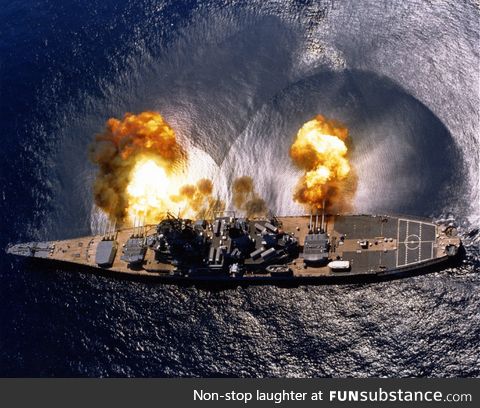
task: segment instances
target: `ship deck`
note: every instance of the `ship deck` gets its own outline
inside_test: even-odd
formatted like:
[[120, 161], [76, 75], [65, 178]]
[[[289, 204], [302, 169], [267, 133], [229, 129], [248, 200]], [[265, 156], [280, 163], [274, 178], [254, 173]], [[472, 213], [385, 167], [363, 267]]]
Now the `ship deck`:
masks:
[[[310, 216], [299, 216], [277, 217], [281, 229], [297, 238], [300, 246], [300, 256], [287, 264], [293, 273], [294, 278], [314, 278], [388, 274], [397, 271], [411, 270], [448, 259], [444, 248], [448, 245], [460, 245], [459, 238], [446, 235], [445, 229], [426, 220], [398, 216], [344, 215], [328, 215], [325, 220], [326, 231], [329, 236], [330, 244], [329, 259], [349, 261], [350, 269], [346, 271], [334, 271], [326, 265], [313, 265], [305, 262], [302, 255], [304, 239], [311, 229]], [[11, 248], [9, 253], [64, 262], [105, 270], [95, 263], [95, 256], [99, 244], [106, 237], [98, 235], [73, 239], [40, 243], [20, 244]], [[114, 237], [118, 247], [112, 265], [107, 270], [113, 272], [146, 277], [174, 277], [178, 275], [176, 266], [168, 262], [159, 262], [155, 257], [155, 253], [151, 248], [147, 248], [143, 263], [135, 268], [129, 267], [127, 263], [121, 260], [122, 249], [129, 238], [140, 231], [127, 228], [116, 231]], [[263, 270], [247, 270], [241, 277], [246, 280], [266, 278], [269, 274]], [[200, 278], [205, 279], [226, 279], [216, 271], [209, 270]], [[147, 236], [155, 232], [156, 225], [149, 225], [143, 228], [140, 236]]]
[[[384, 272], [403, 268], [407, 269], [445, 257], [444, 248], [448, 243], [452, 243], [457, 240], [443, 236], [436, 225], [425, 220], [417, 220], [401, 217], [361, 215], [327, 216], [326, 229], [330, 237], [331, 245], [330, 255], [332, 259], [340, 259], [349, 261], [351, 266], [349, 272], [333, 272], [326, 266], [309, 266], [304, 264], [302, 255], [290, 265], [294, 273], [303, 276], [322, 274], [329, 275], [333, 273], [337, 275], [344, 273], [352, 274]], [[308, 232], [309, 217], [284, 217], [279, 219], [283, 223], [285, 231], [297, 231], [300, 241], [303, 246], [303, 238]], [[366, 249], [360, 245], [362, 241], [368, 243]]]

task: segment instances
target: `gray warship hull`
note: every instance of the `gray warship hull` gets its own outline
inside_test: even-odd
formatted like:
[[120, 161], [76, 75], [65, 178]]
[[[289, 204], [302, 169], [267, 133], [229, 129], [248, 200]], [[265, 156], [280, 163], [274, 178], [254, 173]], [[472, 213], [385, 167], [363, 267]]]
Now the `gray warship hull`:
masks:
[[152, 281], [178, 283], [206, 283], [212, 282], [237, 284], [294, 283], [335, 283], [392, 279], [433, 270], [438, 265], [455, 259], [462, 244], [453, 225], [435, 223], [427, 219], [392, 215], [311, 215], [305, 216], [273, 217], [253, 220], [224, 216], [209, 220], [186, 220], [170, 216], [158, 224], [110, 231], [106, 234], [54, 241], [25, 243], [8, 246], [7, 253], [51, 264], [60, 264], [70, 270], [88, 270], [95, 273]]

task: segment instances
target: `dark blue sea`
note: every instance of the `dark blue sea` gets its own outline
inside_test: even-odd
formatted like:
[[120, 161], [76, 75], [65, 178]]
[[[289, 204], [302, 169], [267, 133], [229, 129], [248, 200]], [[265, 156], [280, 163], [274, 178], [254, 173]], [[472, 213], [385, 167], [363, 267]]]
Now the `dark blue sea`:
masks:
[[358, 212], [379, 213], [396, 212], [447, 220], [457, 225], [467, 252], [461, 264], [421, 276], [373, 284], [287, 287], [264, 286], [230, 289], [182, 287], [128, 281], [28, 263], [0, 253], [0, 376], [57, 377], [231, 376], [250, 377], [418, 377], [480, 377], [480, 308], [479, 63], [479, 10], [477, 2], [357, 0], [285, 1], [14, 0], [0, 2], [0, 250], [15, 242], [64, 238], [95, 233], [97, 216], [91, 192], [96, 170], [87, 158], [87, 146], [109, 117], [147, 110], [159, 110], [176, 131], [227, 182], [241, 173], [256, 176], [256, 187], [276, 214], [293, 212], [289, 184], [294, 180], [287, 149], [300, 126], [318, 113], [343, 121], [349, 128], [353, 146], [352, 161], [359, 178], [355, 206]]

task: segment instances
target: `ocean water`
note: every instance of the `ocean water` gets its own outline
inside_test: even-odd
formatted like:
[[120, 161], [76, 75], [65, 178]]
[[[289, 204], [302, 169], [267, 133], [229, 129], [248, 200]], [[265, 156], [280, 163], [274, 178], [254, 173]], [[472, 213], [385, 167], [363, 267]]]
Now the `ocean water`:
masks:
[[0, 7], [0, 248], [11, 242], [65, 238], [95, 232], [99, 220], [90, 195], [95, 170], [87, 159], [87, 145], [109, 117], [149, 109], [161, 112], [190, 151], [197, 169], [214, 178], [218, 193], [228, 201], [228, 183], [239, 174], [255, 175], [256, 187], [278, 215], [302, 212], [290, 196], [298, 174], [287, 158], [288, 148], [299, 126], [318, 113], [343, 121], [349, 127], [353, 143], [352, 160], [360, 180], [354, 206], [358, 212], [399, 212], [450, 220], [458, 225], [467, 252], [460, 266], [421, 276], [375, 284], [281, 287], [265, 286], [221, 290], [140, 283], [50, 267], [40, 267], [0, 254], [0, 376], [239, 376], [252, 377], [425, 376], [480, 376], [480, 306], [479, 63], [478, 2], [374, 1], [109, 1], [13, 1]]

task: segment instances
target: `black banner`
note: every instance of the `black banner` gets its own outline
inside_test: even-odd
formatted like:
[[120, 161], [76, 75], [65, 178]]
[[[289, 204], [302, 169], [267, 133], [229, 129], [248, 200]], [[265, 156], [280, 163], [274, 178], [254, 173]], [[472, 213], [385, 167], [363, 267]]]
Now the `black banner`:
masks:
[[477, 406], [480, 400], [480, 381], [476, 379], [3, 379], [0, 383], [2, 406], [9, 407], [29, 406], [69, 407], [176, 407], [247, 407], [351, 407], [356, 405], [365, 407], [416, 406], [472, 407]]

